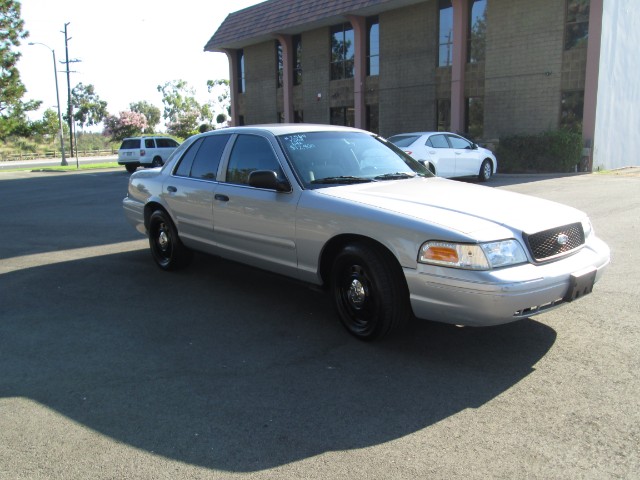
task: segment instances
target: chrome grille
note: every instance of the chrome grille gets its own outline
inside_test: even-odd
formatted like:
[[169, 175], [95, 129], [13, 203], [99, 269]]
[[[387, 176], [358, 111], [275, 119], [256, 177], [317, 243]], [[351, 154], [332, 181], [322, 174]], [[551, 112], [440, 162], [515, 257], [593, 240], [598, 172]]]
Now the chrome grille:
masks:
[[585, 241], [583, 228], [581, 223], [575, 223], [524, 236], [524, 238], [532, 255], [535, 260], [541, 262], [570, 252], [582, 246]]

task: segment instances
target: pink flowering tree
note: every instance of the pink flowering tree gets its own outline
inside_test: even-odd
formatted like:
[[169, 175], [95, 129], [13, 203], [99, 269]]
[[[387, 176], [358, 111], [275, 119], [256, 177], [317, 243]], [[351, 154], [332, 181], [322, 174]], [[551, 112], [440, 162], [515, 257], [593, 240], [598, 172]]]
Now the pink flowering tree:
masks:
[[103, 135], [112, 137], [112, 139], [118, 141], [128, 137], [135, 136], [141, 134], [148, 126], [147, 120], [144, 114], [130, 111], [121, 111], [118, 117], [110, 115], [104, 120], [105, 129], [104, 127]]

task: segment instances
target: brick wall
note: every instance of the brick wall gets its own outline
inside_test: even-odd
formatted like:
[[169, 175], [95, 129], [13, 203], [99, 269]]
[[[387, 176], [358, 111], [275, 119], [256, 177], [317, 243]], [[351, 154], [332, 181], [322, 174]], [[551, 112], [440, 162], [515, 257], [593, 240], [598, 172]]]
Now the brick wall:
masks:
[[277, 97], [276, 57], [274, 40], [244, 48], [245, 62], [246, 91], [244, 95], [244, 104], [243, 113], [246, 124], [276, 123], [278, 109]]
[[380, 15], [380, 63], [379, 93], [380, 135], [387, 136], [408, 131], [435, 129], [435, 90], [436, 50], [438, 11], [437, 2], [429, 1], [412, 6], [386, 12]]
[[[294, 104], [294, 110], [303, 110], [305, 123], [321, 123], [326, 124], [330, 123], [329, 108], [330, 97], [329, 86], [330, 40], [329, 28], [320, 28], [302, 34], [302, 59], [303, 79], [301, 87], [302, 105]], [[319, 101], [317, 94], [322, 95]]]
[[529, 0], [489, 0], [487, 8], [487, 37], [486, 41], [484, 138], [494, 138], [511, 133], [533, 133], [557, 127], [559, 117], [564, 25], [564, 1], [554, 0], [536, 0], [535, 4]]

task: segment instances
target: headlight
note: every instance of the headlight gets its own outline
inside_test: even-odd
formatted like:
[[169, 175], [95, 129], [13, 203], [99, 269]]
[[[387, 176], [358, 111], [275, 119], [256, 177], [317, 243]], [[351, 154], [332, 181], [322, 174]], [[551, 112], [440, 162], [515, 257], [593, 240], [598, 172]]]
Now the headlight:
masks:
[[528, 262], [521, 244], [513, 239], [500, 241], [477, 244], [463, 244], [450, 242], [432, 241], [425, 242], [420, 249], [418, 261], [422, 263], [465, 269], [478, 270], [485, 270]]

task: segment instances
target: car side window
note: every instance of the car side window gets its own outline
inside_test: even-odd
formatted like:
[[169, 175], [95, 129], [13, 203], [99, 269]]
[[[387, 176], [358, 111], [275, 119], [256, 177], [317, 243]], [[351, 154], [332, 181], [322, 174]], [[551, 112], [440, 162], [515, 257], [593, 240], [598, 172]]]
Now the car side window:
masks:
[[194, 178], [212, 180], [216, 179], [218, 167], [223, 153], [231, 134], [205, 136], [203, 139], [200, 147], [196, 152], [191, 169], [190, 176]]
[[449, 143], [448, 143], [445, 135], [433, 135], [428, 139], [427, 144], [427, 146], [430, 146], [434, 148], [450, 148]]
[[472, 144], [468, 141], [467, 140], [460, 137], [449, 135], [449, 139], [452, 145], [452, 148], [459, 149], [472, 149]]
[[156, 141], [158, 148], [174, 148], [178, 146], [176, 142], [174, 140], [166, 138], [157, 138]]
[[144, 144], [145, 142], [145, 148], [155, 148], [155, 144], [153, 139], [149, 138], [146, 138]]
[[254, 135], [247, 135], [241, 134], [236, 140], [232, 150], [226, 174], [226, 182], [241, 185], [249, 185], [249, 174], [256, 170], [266, 170], [275, 171], [280, 179], [285, 178], [282, 170], [268, 140], [262, 137]]
[[180, 176], [186, 177], [190, 176], [191, 170], [195, 156], [199, 149], [202, 143], [202, 138], [195, 141], [188, 149], [183, 155], [174, 173], [175, 175]]

